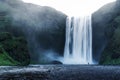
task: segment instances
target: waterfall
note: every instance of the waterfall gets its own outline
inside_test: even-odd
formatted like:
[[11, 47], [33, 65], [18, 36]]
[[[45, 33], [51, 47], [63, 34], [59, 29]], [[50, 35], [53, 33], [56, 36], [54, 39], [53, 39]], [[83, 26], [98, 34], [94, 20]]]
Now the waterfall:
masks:
[[64, 52], [63, 64], [93, 64], [92, 55], [92, 28], [91, 15], [87, 16], [77, 17], [67, 17], [66, 22], [66, 40]]

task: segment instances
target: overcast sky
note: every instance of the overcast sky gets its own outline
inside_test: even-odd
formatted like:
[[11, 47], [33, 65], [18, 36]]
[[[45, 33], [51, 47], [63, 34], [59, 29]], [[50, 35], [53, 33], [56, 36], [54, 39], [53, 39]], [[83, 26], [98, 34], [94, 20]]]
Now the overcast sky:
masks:
[[94, 12], [95, 11], [104, 5], [111, 2], [115, 1], [117, 0], [23, 0], [24, 2], [31, 3], [43, 6], [49, 6], [54, 8], [60, 11], [61, 11], [66, 14], [70, 16], [74, 16], [87, 15]]

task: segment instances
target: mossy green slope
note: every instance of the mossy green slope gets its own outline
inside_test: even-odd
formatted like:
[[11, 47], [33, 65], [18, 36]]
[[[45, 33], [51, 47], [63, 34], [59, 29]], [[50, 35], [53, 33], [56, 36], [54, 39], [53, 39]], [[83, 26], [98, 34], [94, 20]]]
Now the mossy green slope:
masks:
[[26, 39], [20, 36], [16, 37], [12, 35], [11, 34], [13, 33], [11, 29], [11, 28], [16, 26], [12, 26], [11, 20], [12, 22], [12, 20], [10, 16], [10, 10], [11, 10], [8, 4], [3, 1], [0, 1], [0, 65], [10, 65], [8, 66], [13, 65], [28, 65], [30, 62], [30, 57], [27, 45], [27, 42], [24, 40]]
[[6, 53], [2, 46], [0, 46], [0, 66], [8, 66], [12, 65], [10, 66], [19, 65], [20, 63], [16, 61], [11, 57], [9, 56], [7, 52]]
[[18, 38], [13, 37], [10, 33], [6, 32], [1, 32], [0, 35], [0, 65], [10, 65], [8, 66], [17, 65], [28, 65], [30, 63], [30, 59], [27, 47], [27, 45], [26, 41], [22, 38], [18, 37]]

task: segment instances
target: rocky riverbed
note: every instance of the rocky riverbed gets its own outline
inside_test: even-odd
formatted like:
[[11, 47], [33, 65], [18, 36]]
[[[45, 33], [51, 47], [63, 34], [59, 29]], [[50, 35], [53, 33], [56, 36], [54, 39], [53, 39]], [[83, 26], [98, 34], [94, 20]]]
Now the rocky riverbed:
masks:
[[31, 65], [26, 67], [22, 67], [12, 66], [13, 67], [5, 66], [1, 66], [0, 69], [0, 80], [120, 80], [120, 66], [98, 66], [92, 65], [88, 66], [84, 65], [33, 65], [35, 66]]

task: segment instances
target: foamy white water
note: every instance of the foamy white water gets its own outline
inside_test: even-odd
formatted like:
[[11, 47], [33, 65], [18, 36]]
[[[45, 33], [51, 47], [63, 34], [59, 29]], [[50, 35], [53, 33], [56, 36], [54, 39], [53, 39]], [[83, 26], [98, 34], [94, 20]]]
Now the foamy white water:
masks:
[[64, 53], [63, 64], [93, 64], [92, 51], [92, 26], [91, 15], [87, 16], [73, 17], [68, 17], [66, 20], [66, 40]]

